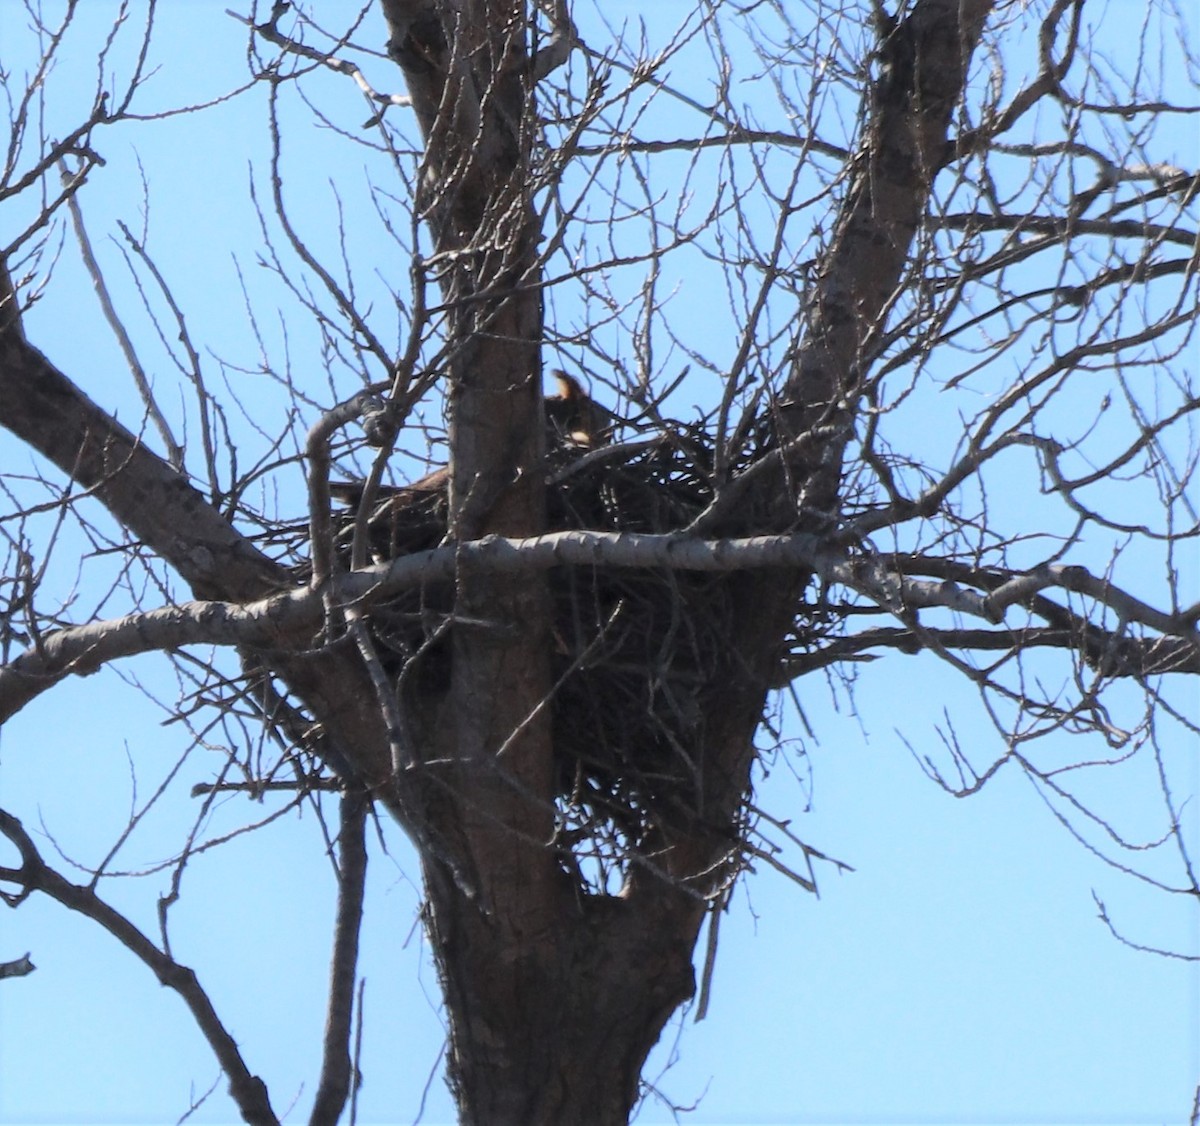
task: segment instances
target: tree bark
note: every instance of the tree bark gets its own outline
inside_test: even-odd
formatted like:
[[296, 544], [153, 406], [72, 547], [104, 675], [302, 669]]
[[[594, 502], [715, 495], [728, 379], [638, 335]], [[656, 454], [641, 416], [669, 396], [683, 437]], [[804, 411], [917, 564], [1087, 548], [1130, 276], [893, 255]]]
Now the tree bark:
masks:
[[[452, 855], [424, 855], [431, 935], [445, 989], [450, 1028], [449, 1070], [465, 1122], [561, 1121], [540, 1110], [550, 1089], [572, 1085], [554, 1081], [554, 1073], [575, 1074], [574, 1059], [547, 1070], [549, 1033], [569, 1024], [562, 1012], [561, 939], [575, 932], [564, 925], [570, 900], [553, 852], [555, 771], [548, 710], [541, 706], [550, 691], [548, 607], [544, 575], [497, 576], [467, 566], [459, 569], [455, 598], [450, 689], [427, 729], [432, 737], [420, 751], [423, 798], [434, 830]], [[530, 190], [533, 119], [524, 4], [510, 0], [465, 0], [442, 3], [385, 1], [390, 53], [404, 70], [427, 145], [420, 188], [439, 254], [451, 263], [440, 279], [446, 304], [452, 307], [447, 377], [451, 454], [450, 517], [452, 536], [461, 543], [487, 534], [530, 535], [544, 529], [540, 351], [542, 328], [535, 221]]]
[[[15, 309], [8, 310], [0, 323], [0, 423], [57, 466], [69, 479], [88, 490], [130, 534], [174, 568], [199, 598], [243, 604], [294, 588], [296, 576], [259, 553], [186, 478], [99, 407], [27, 341]], [[259, 651], [257, 657], [280, 674], [320, 721], [335, 770], [368, 787], [395, 815], [404, 819], [393, 784], [386, 734], [377, 709], [363, 708], [360, 701], [370, 697], [370, 686], [360, 662], [345, 645], [310, 653], [308, 639], [299, 639], [295, 648], [284, 645]], [[0, 292], [11, 285], [4, 264], [0, 261]], [[52, 674], [58, 679], [71, 669]]]
[[[545, 599], [541, 584], [466, 575], [459, 582], [455, 613], [488, 626], [455, 627], [453, 686], [441, 714], [434, 753], [444, 767], [435, 822], [456, 839], [472, 875], [469, 895], [436, 857], [425, 857], [431, 933], [445, 991], [450, 1030], [449, 1071], [465, 1123], [625, 1123], [636, 1101], [641, 1067], [672, 1011], [694, 992], [691, 957], [709, 892], [736, 854], [736, 827], [754, 759], [753, 740], [778, 656], [807, 577], [801, 572], [781, 570], [730, 578], [733, 611], [726, 653], [703, 698], [703, 791], [687, 831], [656, 830], [639, 851], [655, 864], [632, 867], [620, 896], [581, 896], [561, 871], [553, 853], [553, 747], [539, 706], [547, 693]], [[523, 3], [383, 0], [392, 56], [402, 67], [427, 144], [424, 190], [436, 192], [431, 211], [439, 250], [472, 250], [478, 273], [456, 272], [445, 285], [448, 302], [462, 302], [455, 336], [466, 342], [451, 365], [452, 519], [459, 539], [540, 528], [539, 328], [534, 230], [522, 186], [530, 179], [527, 140], [534, 130]], [[761, 485], [755, 506], [772, 514], [773, 529], [825, 528], [838, 496], [842, 457], [861, 368], [900, 277], [944, 150], [949, 120], [990, 3], [923, 0], [882, 42], [888, 63], [870, 92], [869, 122], [835, 240], [820, 265], [818, 288], [782, 418], [791, 435], [826, 426], [833, 435]], [[506, 215], [508, 238], [481, 239], [481, 223]]]
[[[656, 881], [653, 895], [574, 897], [564, 876], [540, 914], [553, 920], [545, 930], [511, 928], [478, 912], [435, 910], [432, 930], [452, 1025], [450, 1073], [464, 1123], [546, 1125], [573, 1122], [616, 1126], [627, 1122], [639, 1095], [639, 1080], [645, 1060], [669, 1017], [695, 990], [690, 954], [704, 913], [704, 902]], [[432, 871], [428, 883], [432, 903], [443, 903], [455, 893]]]
[[[567, 870], [556, 842], [556, 767], [551, 724], [550, 611], [542, 572], [493, 573], [465, 564], [456, 569], [449, 688], [426, 708], [412, 762], [398, 763], [364, 663], [345, 639], [315, 654], [272, 651], [255, 654], [283, 677], [321, 723], [331, 763], [360, 782], [414, 832], [424, 863], [432, 943], [444, 987], [450, 1032], [449, 1073], [465, 1124], [625, 1123], [637, 1100], [641, 1070], [667, 1019], [694, 990], [691, 956], [710, 895], [738, 861], [740, 819], [755, 756], [753, 737], [807, 575], [793, 568], [729, 576], [728, 642], [701, 695], [695, 758], [703, 767], [690, 819], [657, 825], [632, 852], [620, 894], [586, 894]], [[450, 325], [445, 376], [451, 435], [450, 531], [460, 544], [493, 534], [526, 538], [545, 529], [540, 355], [542, 327], [531, 151], [536, 124], [526, 5], [518, 0], [381, 0], [391, 33], [389, 50], [404, 72], [426, 143], [419, 202], [430, 222]], [[829, 531], [837, 508], [843, 456], [865, 367], [884, 325], [938, 170], [947, 159], [946, 134], [991, 0], [918, 0], [901, 22], [881, 30], [880, 73], [869, 89], [861, 148], [853, 160], [834, 240], [820, 259], [806, 305], [806, 330], [780, 412], [782, 449], [798, 434], [827, 434], [779, 460], [779, 474], [759, 476], [751, 502], [765, 518], [756, 531]], [[244, 603], [288, 586], [291, 577], [257, 553], [186, 480], [94, 405], [22, 338], [15, 317], [0, 304], [0, 420], [97, 497], [127, 529], [174, 566], [200, 597]]]

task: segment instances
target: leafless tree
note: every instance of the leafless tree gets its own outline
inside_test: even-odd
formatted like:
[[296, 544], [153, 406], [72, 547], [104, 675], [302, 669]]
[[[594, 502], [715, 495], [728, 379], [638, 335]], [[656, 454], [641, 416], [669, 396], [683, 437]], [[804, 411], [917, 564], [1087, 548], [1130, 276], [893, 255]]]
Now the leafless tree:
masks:
[[[810, 888], [823, 858], [752, 794], [779, 693], [820, 692], [867, 661], [932, 653], [976, 687], [995, 742], [919, 756], [936, 783], [965, 795], [1004, 769], [1026, 771], [1073, 834], [1139, 876], [1144, 853], [1079, 780], [1137, 755], [1162, 764], [1161, 726], [1196, 731], [1181, 682], [1200, 671], [1195, 564], [1197, 173], [1179, 154], [1199, 106], [1179, 103], [1172, 76], [1197, 74], [1181, 16], [1153, 5], [1123, 59], [1098, 50], [1086, 0], [793, 4], [700, 0], [661, 48], [563, 0], [382, 0], [331, 31], [313, 3], [245, 13], [250, 73], [235, 97], [261, 99], [266, 137], [253, 199], [262, 223], [259, 260], [293, 300], [279, 335], [247, 311], [264, 350], [256, 365], [288, 398], [276, 419], [210, 374], [220, 349], [197, 342], [146, 232], [113, 230], [158, 333], [139, 341], [89, 243], [85, 204], [112, 135], [203, 120], [209, 105], [162, 108], [152, 95], [154, 4], [103, 42], [92, 105], [65, 127], [51, 83], [80, 6], [26, 7], [41, 59], [3, 67], [12, 131], [0, 177], [0, 423], [39, 457], [42, 475], [4, 474], [0, 721], [112, 660], [157, 651], [179, 669], [179, 719], [230, 748], [222, 772], [195, 795], [279, 793], [323, 807], [336, 795], [339, 898], [324, 1061], [312, 1122], [336, 1122], [353, 1087], [352, 1029], [367, 820], [373, 809], [400, 824], [418, 848], [449, 1027], [448, 1074], [464, 1123], [625, 1122], [638, 1100], [643, 1063], [671, 1014], [697, 990], [692, 955], [703, 923], [751, 861], [770, 862]], [[57, 872], [17, 815], [1, 812], [9, 905], [39, 891], [108, 928], [185, 1000], [210, 1042], [247, 1123], [276, 1123], [277, 1111], [194, 975], [99, 894], [107, 860], [82, 887]], [[47, 358], [29, 326], [67, 233], [82, 252], [135, 379], [144, 414], [131, 429]], [[321, 232], [306, 231], [289, 190], [290, 131], [302, 109], [370, 172]], [[1171, 889], [1200, 895], [1181, 825], [1183, 803], [1162, 766], [1163, 845], [1179, 855]], [[154, 346], [169, 354], [192, 401], [176, 408], [138, 358]], [[322, 378], [293, 365], [290, 333], [319, 342]], [[1075, 761], [1041, 754], [1049, 732], [1079, 735]], [[577, 378], [546, 400], [542, 373], [562, 367]]]

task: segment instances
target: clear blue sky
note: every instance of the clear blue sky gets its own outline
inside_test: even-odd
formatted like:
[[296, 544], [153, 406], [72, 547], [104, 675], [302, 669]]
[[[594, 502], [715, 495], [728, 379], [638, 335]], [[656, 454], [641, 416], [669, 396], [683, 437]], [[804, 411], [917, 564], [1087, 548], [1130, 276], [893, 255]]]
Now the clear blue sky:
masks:
[[[971, 747], [1000, 746], [971, 692], [932, 659], [896, 656], [863, 669], [853, 701], [816, 675], [799, 686], [816, 737], [777, 762], [759, 789], [759, 804], [793, 820], [798, 835], [856, 871], [819, 870], [819, 900], [764, 869], [745, 880], [723, 925], [709, 1018], [673, 1022], [646, 1073], [667, 1101], [699, 1108], [684, 1120], [700, 1123], [1161, 1123], [1185, 1121], [1200, 1074], [1197, 964], [1139, 954], [1115, 942], [1096, 917], [1093, 889], [1133, 939], [1198, 954], [1196, 906], [1147, 888], [1101, 864], [1063, 831], [1031, 786], [1012, 770], [969, 801], [949, 798], [923, 776], [908, 747], [934, 755], [946, 713]], [[0, 960], [32, 951], [36, 974], [0, 984], [0, 1124], [172, 1122], [218, 1078], [215, 1063], [178, 1002], [108, 936], [44, 900], [0, 913]], [[275, 1108], [303, 1121], [315, 1087], [333, 887], [311, 808], [191, 861], [173, 923], [176, 957], [195, 968], [253, 1068], [269, 1082]], [[105, 237], [116, 217], [138, 226], [140, 159], [150, 186], [152, 249], [172, 281], [198, 338], [224, 356], [254, 362], [231, 256], [235, 249], [256, 300], [283, 302], [253, 262], [258, 238], [247, 190], [250, 164], [265, 169], [260, 95], [208, 112], [97, 136], [108, 163], [82, 198], [101, 257], [117, 279], [123, 266]], [[88, 863], [104, 853], [136, 804], [174, 767], [186, 742], [138, 692], [134, 677], [171, 702], [177, 689], [163, 662], [146, 657], [60, 687], [5, 726], [0, 738], [0, 803], [47, 833], [42, 847]], [[442, 1122], [452, 1118], [438, 1063], [443, 1039], [436, 981], [417, 918], [419, 869], [400, 831], [387, 823], [373, 840], [363, 962], [366, 990], [361, 1122]], [[99, 402], [137, 425], [129, 381], [68, 238], [48, 292], [27, 320], [30, 337]], [[200, 100], [244, 80], [244, 29], [213, 3], [168, 4], [160, 16], [158, 75], [148, 105]], [[333, 211], [325, 180], [362, 183], [361, 158], [311, 124], [296, 124], [287, 143], [302, 154], [284, 184], [308, 233], [329, 232]], [[216, 760], [192, 751], [178, 786], [117, 866], [142, 871], [167, 858], [196, 812], [186, 786], [212, 775]], [[1099, 783], [1097, 799], [1149, 834], [1162, 824], [1161, 795], [1142, 765]], [[169, 875], [106, 882], [105, 892], [148, 930]], [[13, 53], [27, 16], [14, 2], [0, 4], [0, 61], [19, 72], [34, 60]], [[1163, 734], [1181, 792], [1200, 790], [1195, 749], [1169, 729]], [[278, 389], [228, 371], [232, 389], [265, 418], [282, 408]], [[50, 97], [90, 97], [82, 54], [51, 78]], [[236, 802], [217, 809], [206, 835], [243, 825], [255, 812]], [[116, 6], [91, 0], [78, 44], [91, 43]], [[219, 1123], [234, 1119], [222, 1083], [193, 1121]], [[35, 462], [16, 443], [0, 435], [0, 461], [12, 471]], [[656, 9], [655, 34], [693, 8], [679, 2]], [[670, 1122], [669, 1107], [649, 1099], [639, 1122]], [[67, 613], [79, 619], [102, 596], [87, 588]], [[398, 88], [400, 76], [376, 59], [377, 86]], [[175, 405], [173, 375], [160, 360], [156, 374]], [[1175, 702], [1197, 714], [1196, 690], [1183, 689]], [[1141, 588], [1153, 602], [1159, 574], [1147, 569]], [[331, 25], [342, 9], [327, 0], [315, 7]], [[384, 41], [374, 15], [358, 40]], [[120, 295], [138, 324], [137, 297], [123, 284]], [[321, 88], [331, 98], [350, 84], [331, 76]], [[1130, 17], [1133, 5], [1111, 4], [1109, 21]], [[20, 220], [0, 212], [0, 242]], [[314, 365], [308, 391], [328, 403]], [[639, 6], [606, 4], [612, 21]], [[58, 589], [70, 590], [70, 571], [59, 566]]]

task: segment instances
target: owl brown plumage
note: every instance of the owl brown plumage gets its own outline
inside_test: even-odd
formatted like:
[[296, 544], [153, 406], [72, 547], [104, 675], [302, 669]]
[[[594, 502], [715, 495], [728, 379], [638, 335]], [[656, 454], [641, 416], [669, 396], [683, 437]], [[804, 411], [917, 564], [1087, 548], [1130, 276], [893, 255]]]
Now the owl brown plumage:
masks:
[[545, 416], [553, 438], [581, 447], [590, 448], [604, 444], [611, 436], [614, 425], [618, 420], [615, 415], [589, 396], [577, 379], [558, 369], [551, 372], [559, 389], [558, 394], [545, 397]]

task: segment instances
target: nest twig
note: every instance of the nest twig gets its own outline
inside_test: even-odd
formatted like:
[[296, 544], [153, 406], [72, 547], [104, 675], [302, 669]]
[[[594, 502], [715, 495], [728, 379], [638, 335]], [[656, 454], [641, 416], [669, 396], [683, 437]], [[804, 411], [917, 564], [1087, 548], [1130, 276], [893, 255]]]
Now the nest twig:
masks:
[[[593, 861], [592, 873], [619, 871], [629, 854], [653, 829], [689, 823], [699, 814], [704, 790], [705, 732], [704, 692], [715, 676], [732, 631], [729, 575], [686, 571], [564, 567], [549, 572], [555, 692], [551, 705], [562, 835], [574, 858]], [[670, 434], [589, 452], [562, 440], [552, 442], [547, 465], [547, 531], [585, 529], [612, 532], [668, 533], [685, 529], [712, 503], [712, 446], [701, 428], [680, 427]], [[374, 608], [368, 621], [374, 645], [406, 708], [415, 715], [433, 715], [431, 703], [444, 697], [450, 683], [450, 627], [455, 592], [449, 582], [432, 582]], [[448, 473], [440, 471], [412, 485], [381, 491], [368, 518], [372, 556], [384, 560], [436, 547], [447, 533]], [[333, 490], [349, 506], [338, 527], [335, 550], [347, 566], [360, 489], [344, 484]]]

